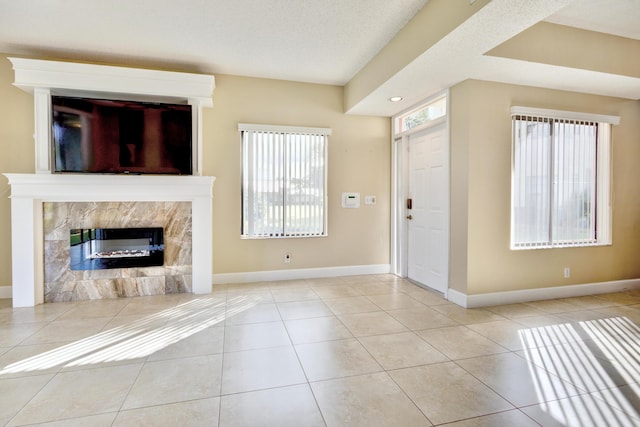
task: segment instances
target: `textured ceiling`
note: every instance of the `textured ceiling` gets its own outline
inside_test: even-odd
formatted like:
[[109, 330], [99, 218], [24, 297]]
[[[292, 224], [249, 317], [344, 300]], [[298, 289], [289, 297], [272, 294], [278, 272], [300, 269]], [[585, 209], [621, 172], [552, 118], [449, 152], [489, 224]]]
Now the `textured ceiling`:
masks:
[[[343, 85], [357, 79], [358, 74], [403, 28], [414, 16], [428, 12], [434, 3], [460, 8], [479, 7], [484, 1], [454, 0], [357, 0], [111, 0], [0, 0], [0, 52], [20, 56], [90, 61], [218, 74], [229, 74], [318, 83]], [[640, 0], [491, 0], [474, 15], [412, 60], [401, 64], [393, 75], [385, 76], [365, 95], [348, 107], [348, 113], [390, 116], [441, 90], [471, 78], [640, 99], [640, 76], [522, 58], [486, 54], [491, 50], [543, 21], [640, 40]], [[402, 95], [406, 100], [394, 105], [386, 100], [392, 95]], [[634, 47], [628, 57], [638, 57], [640, 53]]]
[[0, 0], [0, 52], [80, 58], [129, 63], [158, 64], [221, 74], [230, 74], [342, 85], [348, 82], [425, 4], [427, 0], [188, 0]]
[[582, 0], [564, 8], [546, 19], [548, 22], [580, 28], [598, 32], [611, 34], [632, 39], [640, 40], [640, 0]]
[[[636, 41], [640, 28], [640, 0], [491, 0], [471, 17], [454, 29], [392, 76], [368, 92], [366, 96], [349, 104], [347, 110], [352, 114], [391, 116], [409, 108], [427, 97], [468, 79], [483, 80], [640, 100], [640, 44]], [[579, 55], [584, 55], [585, 61], [576, 60], [577, 51], [562, 51], [560, 40], [549, 39], [539, 50], [540, 56], [531, 55], [530, 45], [521, 44], [523, 56], [492, 56], [489, 52], [546, 20], [592, 32], [613, 34], [629, 38], [616, 40], [609, 39], [597, 49], [590, 51], [588, 46], [582, 45]], [[615, 70], [595, 69], [589, 61], [602, 63], [606, 60], [603, 50], [615, 53], [615, 60], [605, 64], [619, 68]], [[571, 58], [574, 62], [543, 58], [545, 54]], [[402, 103], [392, 104], [387, 101], [392, 95], [405, 97]], [[567, 37], [577, 44], [583, 36], [575, 34]], [[620, 49], [620, 42], [632, 46], [627, 50]], [[621, 71], [624, 67], [633, 69], [630, 73]], [[420, 14], [430, 9], [430, 2]]]

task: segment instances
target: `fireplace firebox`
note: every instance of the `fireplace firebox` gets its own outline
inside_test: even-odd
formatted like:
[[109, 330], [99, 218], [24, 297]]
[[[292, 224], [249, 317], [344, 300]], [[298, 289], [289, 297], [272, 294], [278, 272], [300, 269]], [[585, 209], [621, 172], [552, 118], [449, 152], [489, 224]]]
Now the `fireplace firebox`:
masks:
[[149, 228], [104, 228], [70, 229], [70, 270], [92, 270], [160, 266], [164, 265], [164, 245], [163, 228], [159, 227]]

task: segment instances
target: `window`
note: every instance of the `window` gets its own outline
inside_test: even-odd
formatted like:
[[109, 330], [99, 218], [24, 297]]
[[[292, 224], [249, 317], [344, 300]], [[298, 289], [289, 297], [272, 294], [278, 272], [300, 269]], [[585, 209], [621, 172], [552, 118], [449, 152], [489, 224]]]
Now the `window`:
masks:
[[517, 107], [512, 107], [512, 184], [511, 249], [524, 249], [602, 245], [611, 244], [610, 187], [610, 143], [611, 125], [620, 123], [617, 117]]
[[246, 238], [270, 238], [315, 237], [327, 235], [327, 205], [326, 198], [328, 137], [331, 133], [331, 129], [321, 128], [305, 128], [261, 125], [239, 124], [242, 141], [242, 224], [241, 237]]
[[401, 133], [433, 121], [445, 116], [447, 108], [447, 96], [446, 95], [441, 95], [405, 113], [400, 115], [395, 118], [395, 133]]

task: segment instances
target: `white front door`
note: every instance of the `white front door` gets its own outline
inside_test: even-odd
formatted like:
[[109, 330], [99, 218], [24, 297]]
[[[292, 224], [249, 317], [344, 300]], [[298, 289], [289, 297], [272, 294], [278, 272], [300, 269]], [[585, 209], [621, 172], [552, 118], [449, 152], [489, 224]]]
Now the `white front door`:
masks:
[[448, 217], [449, 213], [448, 194], [448, 160], [445, 127], [441, 125], [409, 136], [408, 171], [408, 197], [412, 206], [406, 205], [408, 247], [407, 252], [407, 270], [408, 278], [445, 294], [448, 286]]

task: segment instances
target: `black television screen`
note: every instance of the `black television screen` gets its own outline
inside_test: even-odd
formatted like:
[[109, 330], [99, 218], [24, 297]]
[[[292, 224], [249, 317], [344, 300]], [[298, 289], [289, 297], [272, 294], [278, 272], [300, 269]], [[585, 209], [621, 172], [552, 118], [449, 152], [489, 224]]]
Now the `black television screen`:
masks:
[[103, 173], [159, 174], [192, 174], [192, 114], [191, 105], [142, 102], [56, 96], [52, 96], [52, 120], [53, 168], [55, 172]]

